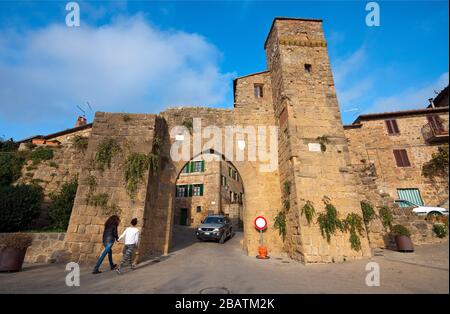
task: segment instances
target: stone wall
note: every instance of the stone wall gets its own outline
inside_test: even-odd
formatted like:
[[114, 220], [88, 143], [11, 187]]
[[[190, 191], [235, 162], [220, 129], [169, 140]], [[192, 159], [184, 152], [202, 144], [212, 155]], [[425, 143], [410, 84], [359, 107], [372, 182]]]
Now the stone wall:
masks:
[[[129, 224], [130, 220], [135, 217], [138, 219], [138, 226], [142, 231], [141, 242], [146, 243], [148, 235], [148, 226], [151, 222], [143, 215], [146, 210], [147, 188], [150, 178], [148, 169], [134, 194], [130, 196], [125, 187], [126, 183], [124, 179], [124, 164], [128, 155], [134, 152], [149, 154], [152, 150], [154, 138], [156, 137], [157, 119], [156, 115], [138, 114], [129, 114], [125, 117], [121, 114], [97, 112], [95, 118], [87, 149], [82, 164], [82, 169], [79, 176], [79, 184], [65, 241], [65, 248], [72, 253], [72, 261], [87, 262], [92, 262], [96, 260], [103, 249], [102, 240], [103, 225], [109, 216], [116, 213], [121, 217], [121, 223], [118, 230], [120, 234]], [[113, 156], [110, 167], [100, 171], [94, 161], [100, 143], [106, 139], [111, 139], [120, 146], [120, 152]], [[107, 194], [107, 206], [96, 206], [87, 201], [89, 195]], [[115, 245], [113, 249], [114, 258], [120, 258], [122, 245]], [[94, 177], [96, 184], [93, 190], [88, 181]]]
[[[28, 248], [26, 253], [24, 263], [51, 263], [58, 262], [68, 253], [64, 249], [64, 241], [65, 233], [26, 233], [32, 237], [32, 245]], [[8, 233], [1, 233], [0, 237], [6, 236]]]
[[43, 188], [44, 198], [42, 205], [42, 211], [40, 217], [33, 222], [33, 227], [39, 227], [48, 225], [49, 223], [46, 209], [47, 209], [51, 201], [49, 196], [53, 193], [58, 193], [63, 183], [68, 182], [77, 177], [80, 172], [84, 157], [84, 152], [75, 148], [72, 143], [72, 138], [77, 135], [89, 137], [91, 129], [87, 129], [66, 135], [54, 138], [61, 142], [61, 145], [53, 147], [48, 146], [48, 148], [53, 150], [54, 156], [51, 160], [42, 161], [37, 165], [33, 165], [31, 160], [26, 163], [22, 169], [22, 176], [17, 180], [16, 184], [28, 184], [32, 183], [37, 184]]
[[[441, 238], [437, 237], [433, 230], [434, 223], [426, 218], [426, 216], [418, 216], [413, 213], [411, 208], [405, 208], [393, 207], [393, 216], [394, 218], [393, 225], [400, 224], [406, 227], [411, 232], [411, 239], [414, 245], [434, 244], [444, 242], [448, 240], [448, 237]], [[380, 220], [377, 218], [370, 223], [369, 231], [370, 243], [372, 248], [384, 248], [396, 250], [395, 240], [383, 226]], [[377, 208], [376, 211], [378, 213]]]

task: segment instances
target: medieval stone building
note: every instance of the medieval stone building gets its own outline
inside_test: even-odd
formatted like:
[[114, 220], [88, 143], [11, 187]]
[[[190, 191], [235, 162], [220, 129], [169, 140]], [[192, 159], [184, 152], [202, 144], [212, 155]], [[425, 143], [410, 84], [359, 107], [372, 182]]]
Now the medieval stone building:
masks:
[[[316, 220], [327, 204], [335, 206], [339, 218], [344, 219], [353, 213], [362, 216], [360, 201], [367, 199], [377, 206], [406, 195], [420, 195], [422, 202], [436, 205], [449, 198], [447, 193], [422, 177], [420, 169], [448, 136], [448, 105], [404, 112], [361, 115], [352, 125], [343, 126], [340, 113], [321, 20], [288, 18], [275, 18], [264, 44], [268, 70], [234, 79], [234, 109], [192, 108], [169, 109], [158, 114], [132, 114], [97, 112], [91, 126], [80, 126], [61, 135], [55, 157], [63, 166], [55, 170], [44, 163], [33, 175], [43, 177], [43, 186], [51, 190], [74, 175], [78, 175], [78, 188], [70, 222], [64, 241], [64, 250], [70, 254], [69, 260], [88, 262], [95, 260], [103, 249], [101, 241], [104, 221], [110, 213], [120, 213], [122, 230], [132, 217], [137, 217], [143, 233], [139, 248], [140, 259], [170, 252], [173, 223], [196, 225], [209, 212], [224, 212], [238, 219], [243, 227], [243, 251], [256, 256], [260, 236], [252, 226], [255, 216], [264, 215], [270, 223], [263, 237], [270, 253], [287, 252], [291, 258], [307, 263], [344, 261], [372, 256], [367, 236], [361, 235], [359, 250], [351, 246], [348, 232], [338, 230], [327, 240]], [[235, 126], [232, 140], [244, 144], [229, 152], [226, 146], [226, 132], [222, 132], [219, 146], [213, 145], [205, 138], [199, 151], [190, 151], [188, 160], [175, 160], [171, 154], [173, 147], [180, 144], [195, 144], [197, 133], [214, 128], [227, 131], [230, 126]], [[131, 194], [124, 176], [124, 169], [130, 159], [137, 154], [151, 156], [151, 164]], [[96, 155], [105, 143], [115, 147], [105, 168], [96, 167]], [[79, 131], [89, 140], [86, 149], [80, 152], [68, 138], [76, 136]], [[201, 120], [201, 127], [182, 134], [172, 133], [177, 126], [190, 125], [195, 118]], [[274, 226], [275, 217], [284, 214], [286, 230], [283, 236]], [[317, 213], [310, 222], [301, 211], [306, 204], [312, 204]], [[219, 161], [204, 163], [204, 157], [211, 153], [220, 156]], [[91, 196], [106, 196], [102, 206], [89, 201]], [[250, 156], [253, 150], [258, 151], [257, 158], [238, 159], [239, 154]], [[121, 246], [114, 246], [114, 254], [120, 254]], [[256, 127], [257, 137], [250, 131]], [[275, 159], [275, 167], [269, 166]]]

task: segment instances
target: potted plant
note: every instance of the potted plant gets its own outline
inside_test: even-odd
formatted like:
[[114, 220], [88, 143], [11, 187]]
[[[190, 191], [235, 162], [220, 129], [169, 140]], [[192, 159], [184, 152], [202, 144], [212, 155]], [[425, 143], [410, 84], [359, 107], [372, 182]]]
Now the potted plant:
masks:
[[413, 252], [414, 250], [413, 244], [410, 238], [410, 232], [405, 226], [401, 225], [396, 225], [392, 227], [391, 231], [391, 235], [394, 236], [397, 247], [397, 250], [401, 252]]
[[22, 267], [25, 256], [27, 249], [32, 243], [32, 239], [29, 235], [21, 233], [13, 233], [0, 238], [0, 271], [20, 271]]

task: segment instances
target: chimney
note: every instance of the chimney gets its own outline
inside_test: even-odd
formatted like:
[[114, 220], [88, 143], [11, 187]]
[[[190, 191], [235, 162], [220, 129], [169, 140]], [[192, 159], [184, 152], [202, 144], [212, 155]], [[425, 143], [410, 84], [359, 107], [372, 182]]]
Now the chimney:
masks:
[[85, 117], [83, 116], [79, 116], [77, 119], [75, 127], [77, 127], [82, 126], [87, 124], [87, 121]]
[[435, 105], [433, 100], [435, 100], [433, 98], [429, 98], [428, 100], [430, 104], [431, 108], [435, 108]]

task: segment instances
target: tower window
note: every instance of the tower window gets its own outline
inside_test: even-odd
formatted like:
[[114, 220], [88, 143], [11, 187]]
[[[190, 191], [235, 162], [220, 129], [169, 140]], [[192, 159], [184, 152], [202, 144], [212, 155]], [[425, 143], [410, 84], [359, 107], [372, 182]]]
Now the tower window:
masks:
[[263, 96], [263, 84], [255, 84], [254, 87], [254, 94], [255, 98], [262, 98]]
[[310, 64], [304, 64], [304, 68], [306, 73], [311, 73], [312, 71], [312, 65]]

